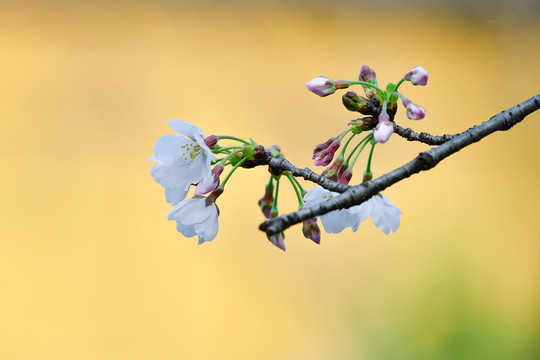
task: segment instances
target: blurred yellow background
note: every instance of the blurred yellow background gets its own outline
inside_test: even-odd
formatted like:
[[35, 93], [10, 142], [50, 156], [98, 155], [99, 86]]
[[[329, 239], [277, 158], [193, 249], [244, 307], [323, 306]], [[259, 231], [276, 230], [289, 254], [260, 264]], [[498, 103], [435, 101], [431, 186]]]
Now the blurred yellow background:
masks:
[[[453, 155], [431, 171], [406, 179], [384, 192], [404, 213], [399, 232], [386, 236], [368, 220], [356, 233], [324, 234], [320, 247], [303, 238], [298, 225], [286, 232], [287, 253], [272, 246], [257, 228], [264, 218], [256, 206], [268, 177], [265, 168], [238, 171], [220, 199], [220, 233], [214, 241], [197, 247], [196, 240], [183, 238], [166, 216], [170, 209], [161, 187], [150, 178], [152, 147], [157, 138], [171, 132], [166, 120], [179, 118], [199, 125], [208, 134], [226, 134], [253, 138], [266, 146], [278, 144], [293, 164], [312, 167], [312, 147], [341, 131], [355, 115], [342, 107], [339, 94], [320, 99], [307, 91], [303, 83], [318, 75], [355, 80], [362, 63], [375, 68], [380, 83], [394, 82], [416, 64], [430, 71], [428, 87], [402, 86], [403, 93], [428, 110], [424, 121], [408, 121], [402, 108], [395, 119], [401, 125], [438, 134], [460, 132], [540, 92], [540, 19], [525, 7], [505, 11], [490, 6], [488, 13], [459, 10], [377, 7], [351, 2], [288, 3], [282, 2], [3, 2], [0, 14], [1, 73], [0, 144], [4, 174], [0, 179], [0, 359], [540, 359], [540, 296], [539, 151], [540, 113], [533, 114], [507, 133], [498, 133]], [[429, 146], [407, 142], [395, 135], [375, 152], [374, 173], [378, 176], [406, 162]], [[283, 190], [291, 198], [280, 201], [282, 212], [296, 209], [292, 190]]]

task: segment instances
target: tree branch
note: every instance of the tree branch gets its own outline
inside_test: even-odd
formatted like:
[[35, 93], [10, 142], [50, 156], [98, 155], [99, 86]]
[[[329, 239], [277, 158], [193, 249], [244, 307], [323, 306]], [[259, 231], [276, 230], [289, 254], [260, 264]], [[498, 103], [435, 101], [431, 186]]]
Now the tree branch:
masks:
[[412, 129], [408, 128], [406, 129], [396, 124], [394, 124], [395, 133], [409, 141], [418, 141], [430, 145], [440, 145], [454, 138], [460, 134], [447, 134], [440, 136], [435, 136], [425, 132], [419, 133], [414, 132]]
[[268, 153], [268, 158], [263, 162], [271, 168], [273, 173], [278, 173], [282, 171], [290, 171], [293, 176], [298, 177], [302, 177], [306, 180], [316, 183], [331, 191], [342, 193], [351, 187], [348, 185], [331, 180], [324, 176], [319, 175], [308, 168], [301, 169], [294, 166], [285, 158], [272, 158]]
[[[521, 121], [528, 115], [540, 108], [540, 93], [519, 104], [500, 113], [489, 120], [462, 133], [453, 135], [442, 144], [423, 153], [408, 163], [380, 177], [358, 185], [345, 188], [341, 187], [327, 188], [333, 191], [342, 192], [342, 194], [316, 206], [306, 208], [270, 219], [260, 225], [259, 229], [270, 235], [276, 234], [295, 224], [338, 209], [348, 208], [362, 203], [386, 188], [414, 174], [432, 168], [445, 158], [471, 144], [478, 141], [496, 131], [504, 131], [508, 130]], [[295, 176], [301, 176], [308, 180], [315, 181], [322, 186], [325, 181], [308, 169], [301, 170], [296, 168], [284, 159], [272, 159], [268, 163], [270, 167], [277, 166], [290, 166], [287, 170], [291, 171]], [[411, 131], [408, 136], [414, 137], [413, 133], [418, 136], [418, 142], [422, 138], [426, 139], [433, 138], [437, 139], [442, 137], [435, 137], [429, 134], [424, 135], [415, 133]]]

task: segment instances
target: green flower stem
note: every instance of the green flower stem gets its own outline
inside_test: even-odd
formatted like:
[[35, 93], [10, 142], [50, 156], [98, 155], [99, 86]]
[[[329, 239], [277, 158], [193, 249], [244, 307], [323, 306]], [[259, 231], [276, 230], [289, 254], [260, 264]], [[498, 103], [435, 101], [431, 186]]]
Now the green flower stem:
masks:
[[302, 186], [296, 177], [292, 176], [293, 175], [289, 173], [291, 179], [294, 180], [299, 189], [301, 193], [302, 197], [303, 198], [307, 192]]
[[375, 146], [377, 144], [372, 144], [372, 148], [371, 148], [370, 152], [366, 169], [366, 173], [369, 174], [371, 174], [371, 163]]
[[277, 204], [278, 200], [279, 186], [281, 177], [280, 177], [276, 179], [275, 193], [274, 197], [274, 201], [271, 210], [271, 217], [272, 215], [272, 214], [276, 214], [278, 213]]
[[[372, 137], [372, 136], [371, 132], [370, 134], [366, 135], [355, 147], [346, 160], [345, 163], [348, 167], [352, 169], [358, 157], [366, 145]], [[354, 154], [355, 155], [351, 165], [349, 167], [349, 163]]]
[[244, 144], [248, 145], [251, 144], [247, 141], [237, 137], [225, 135], [218, 135], [216, 136], [218, 140], [226, 139], [238, 141], [243, 143]]
[[354, 127], [349, 127], [348, 129], [339, 134], [336, 138], [337, 141], [341, 142], [342, 140], [348, 132], [352, 131]]
[[[398, 92], [397, 91], [399, 87], [405, 80], [405, 78], [402, 78], [396, 85], [394, 92]], [[389, 94], [390, 97], [393, 94]]]
[[[221, 188], [223, 190], [225, 185], [231, 176], [247, 159], [245, 156], [244, 158], [239, 161], [231, 170], [227, 175], [226, 177], [220, 185], [219, 188]], [[234, 153], [229, 156], [235, 155], [237, 153]]]
[[384, 91], [378, 87], [378, 86], [368, 82], [360, 81], [350, 81], [349, 84], [352, 85], [360, 85], [370, 87], [375, 89], [381, 94], [385, 94], [385, 91]]
[[300, 184], [297, 184], [296, 179], [292, 176], [290, 172], [287, 172], [287, 177], [289, 180], [296, 194], [299, 204], [299, 209], [302, 209], [304, 205], [303, 196], [300, 192], [300, 190], [297, 186]]
[[228, 147], [222, 147], [218, 149], [214, 152], [214, 154], [225, 153], [223, 152], [228, 152], [228, 150], [236, 150], [244, 148], [241, 146], [230, 146]]
[[270, 175], [269, 181], [266, 186], [267, 187], [269, 187], [273, 185], [273, 175]]
[[235, 151], [231, 153], [227, 154], [227, 156], [216, 162], [222, 161], [220, 162], [222, 162], [224, 166], [228, 164], [226, 162], [232, 157], [240, 153], [242, 153], [242, 147], [240, 147], [240, 150]]
[[[348, 139], [343, 146], [343, 147], [340, 154], [341, 157], [344, 157], [345, 153], [346, 150], [350, 142], [357, 134], [353, 133]], [[351, 129], [348, 130], [352, 130], [352, 127]]]

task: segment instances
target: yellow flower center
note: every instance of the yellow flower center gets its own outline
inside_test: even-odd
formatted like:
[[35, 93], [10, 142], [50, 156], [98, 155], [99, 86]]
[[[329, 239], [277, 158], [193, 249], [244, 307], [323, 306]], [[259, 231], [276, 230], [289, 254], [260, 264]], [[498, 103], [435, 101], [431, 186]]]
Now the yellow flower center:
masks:
[[188, 143], [181, 146], [182, 156], [183, 156], [185, 161], [189, 161], [187, 165], [192, 165], [192, 164], [195, 159], [199, 154], [201, 151], [201, 147], [194, 141], [189, 143]]

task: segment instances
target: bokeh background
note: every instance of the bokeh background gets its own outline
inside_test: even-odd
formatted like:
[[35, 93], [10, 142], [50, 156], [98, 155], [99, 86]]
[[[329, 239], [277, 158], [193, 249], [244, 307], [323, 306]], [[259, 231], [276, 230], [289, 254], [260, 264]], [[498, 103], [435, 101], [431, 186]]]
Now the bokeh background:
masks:
[[[257, 228], [263, 218], [256, 205], [269, 175], [264, 168], [238, 171], [220, 199], [220, 233], [214, 241], [197, 247], [196, 240], [183, 238], [166, 218], [169, 209], [161, 187], [150, 178], [152, 147], [157, 138], [170, 132], [166, 120], [179, 118], [199, 125], [208, 134], [226, 134], [253, 138], [264, 145], [279, 144], [287, 157], [299, 167], [311, 166], [311, 148], [339, 132], [355, 115], [342, 107], [339, 95], [320, 98], [306, 91], [303, 83], [320, 74], [337, 79], [355, 79], [362, 64], [373, 66], [381, 83], [394, 82], [416, 64], [431, 71], [428, 87], [402, 86], [403, 93], [427, 109], [426, 119], [412, 123], [401, 109], [397, 118], [399, 124], [438, 134], [460, 132], [540, 92], [540, 21], [537, 1], [406, 2], [311, 1], [136, 1], [2, 1], [0, 21], [0, 145], [3, 171], [0, 181], [0, 359], [540, 359], [540, 299], [539, 148], [540, 114], [534, 114], [508, 132], [494, 134], [443, 161], [433, 170], [402, 181], [384, 192], [404, 212], [399, 232], [386, 236], [368, 221], [355, 233], [324, 235], [320, 247], [303, 237], [298, 226], [288, 230], [286, 254], [271, 245]], [[408, 142], [396, 136], [375, 151], [374, 172], [378, 176], [408, 161], [428, 146]], [[281, 211], [296, 209], [292, 191], [284, 187]]]

